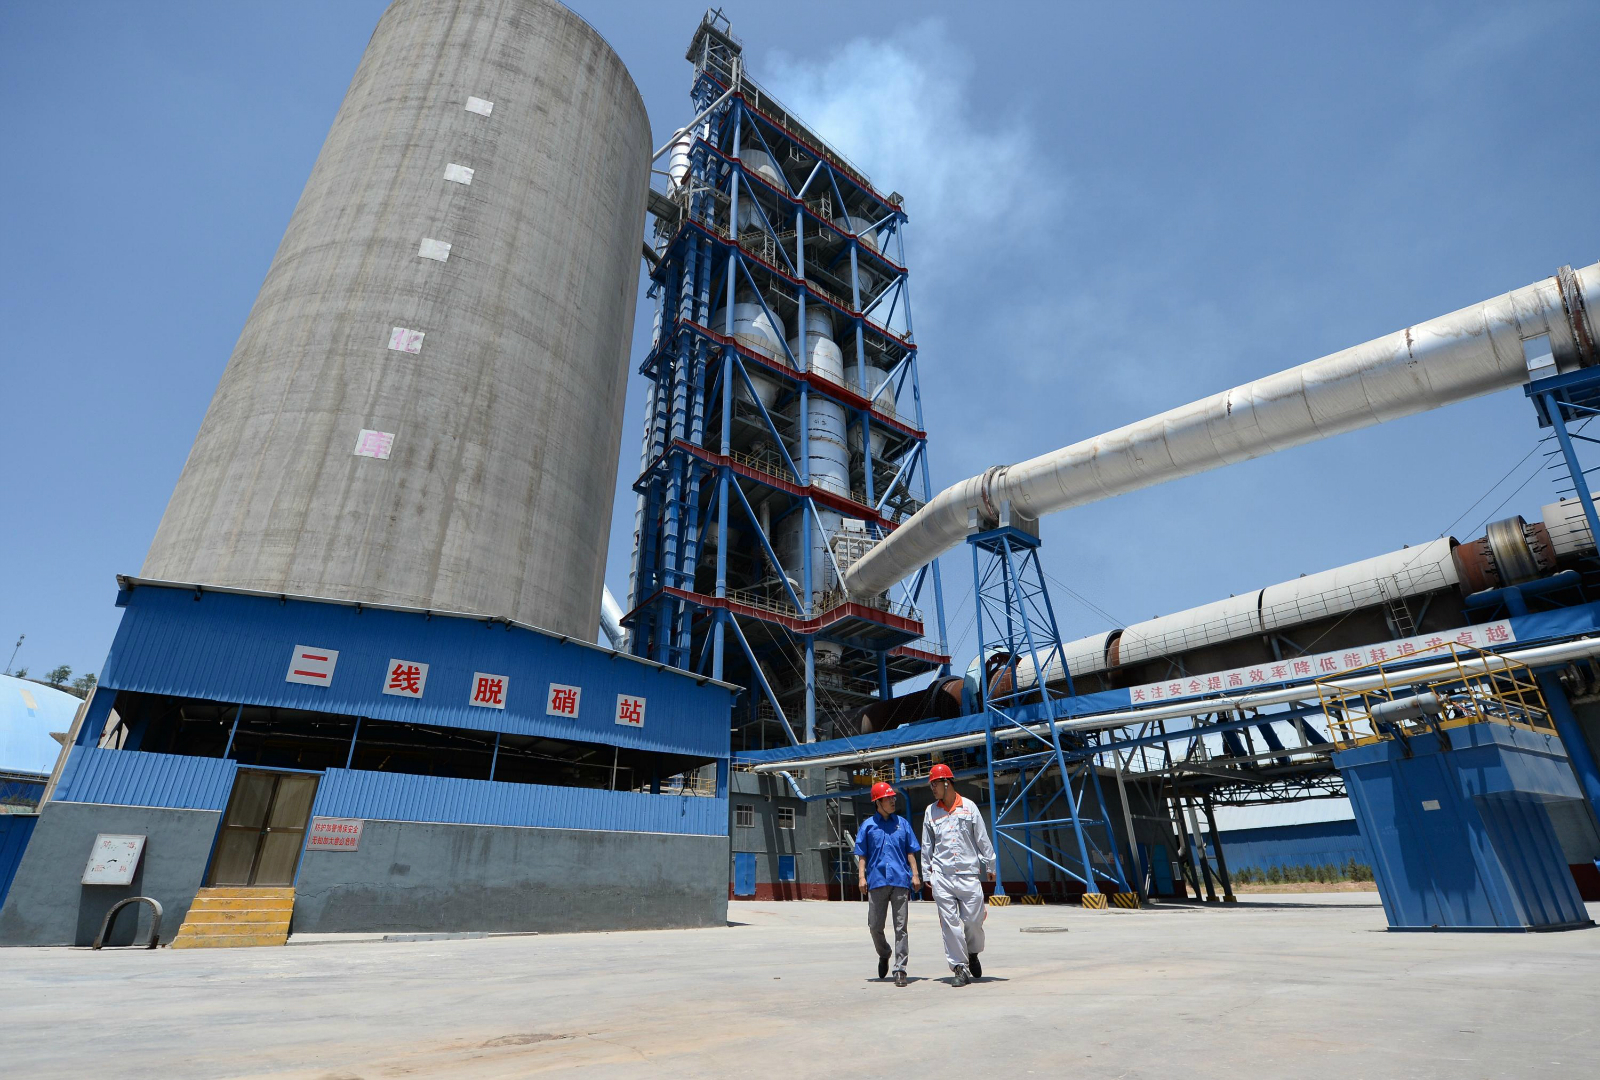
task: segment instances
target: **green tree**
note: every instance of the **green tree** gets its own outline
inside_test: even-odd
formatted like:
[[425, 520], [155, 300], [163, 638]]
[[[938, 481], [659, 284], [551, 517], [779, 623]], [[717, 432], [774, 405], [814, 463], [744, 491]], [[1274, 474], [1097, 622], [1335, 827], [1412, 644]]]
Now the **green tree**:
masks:
[[60, 688], [71, 678], [72, 670], [70, 666], [64, 664], [46, 673], [46, 680], [49, 686]]
[[92, 673], [88, 673], [73, 681], [71, 685], [72, 692], [85, 699], [91, 695], [97, 685], [97, 676]]

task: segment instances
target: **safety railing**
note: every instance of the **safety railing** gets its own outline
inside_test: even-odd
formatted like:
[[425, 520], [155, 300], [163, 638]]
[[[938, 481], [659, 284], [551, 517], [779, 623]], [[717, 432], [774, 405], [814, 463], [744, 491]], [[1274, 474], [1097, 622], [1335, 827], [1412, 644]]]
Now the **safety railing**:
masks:
[[[1316, 680], [1319, 701], [1329, 724], [1332, 741], [1341, 749], [1392, 739], [1404, 741], [1423, 732], [1441, 735], [1449, 729], [1487, 721], [1552, 734], [1554, 725], [1532, 669], [1516, 660], [1449, 641], [1435, 649], [1410, 654], [1401, 661], [1389, 661], [1354, 668]], [[1414, 665], [1419, 658], [1449, 665], [1449, 671], [1424, 681], [1414, 683], [1397, 668]], [[1368, 679], [1376, 675], [1380, 682], [1375, 686], [1353, 689], [1347, 687], [1354, 678]]]

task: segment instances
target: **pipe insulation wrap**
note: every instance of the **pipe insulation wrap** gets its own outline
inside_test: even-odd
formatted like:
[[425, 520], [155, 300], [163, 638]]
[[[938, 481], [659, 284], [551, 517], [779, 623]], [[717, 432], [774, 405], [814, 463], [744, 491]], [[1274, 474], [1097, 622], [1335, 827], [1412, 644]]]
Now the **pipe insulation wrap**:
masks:
[[944, 490], [847, 570], [844, 585], [857, 598], [877, 594], [962, 541], [968, 532], [969, 511], [976, 509], [984, 522], [994, 522], [1003, 502], [1022, 515], [1033, 518], [1526, 383], [1529, 377], [1522, 342], [1546, 334], [1560, 371], [1594, 364], [1600, 309], [1600, 262], [1574, 272], [1566, 267], [1559, 274], [1486, 301], [1013, 465], [993, 468]]

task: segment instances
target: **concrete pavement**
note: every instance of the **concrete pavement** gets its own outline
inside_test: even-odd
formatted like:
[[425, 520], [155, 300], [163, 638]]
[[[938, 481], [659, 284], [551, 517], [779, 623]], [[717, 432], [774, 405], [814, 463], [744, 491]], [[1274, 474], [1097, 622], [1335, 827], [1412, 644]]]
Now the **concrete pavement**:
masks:
[[721, 1076], [837, 1072], [865, 1077], [935, 1067], [965, 1073], [1170, 1079], [1174, 1077], [1570, 1077], [1585, 1074], [1600, 1057], [1600, 929], [1556, 934], [1389, 934], [1373, 893], [1251, 896], [1236, 906], [1170, 905], [1140, 912], [1092, 912], [1055, 906], [991, 908], [984, 981], [958, 991], [946, 982], [932, 904], [912, 904], [911, 987], [876, 982], [863, 904], [737, 903], [727, 929], [398, 941], [326, 937], [302, 947], [241, 950], [0, 950], [0, 1058], [7, 1074], [30, 1077], [215, 1078], [520, 1077], [579, 1067], [596, 1076]]

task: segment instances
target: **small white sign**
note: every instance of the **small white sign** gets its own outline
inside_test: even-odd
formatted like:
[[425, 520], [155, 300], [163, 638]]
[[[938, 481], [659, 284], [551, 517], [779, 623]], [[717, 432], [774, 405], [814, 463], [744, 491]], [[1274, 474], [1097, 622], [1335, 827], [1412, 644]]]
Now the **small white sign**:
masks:
[[547, 714], [574, 718], [578, 717], [581, 697], [581, 688], [577, 686], [551, 683], [547, 700]]
[[472, 688], [469, 698], [469, 705], [503, 710], [506, 706], [509, 680], [507, 676], [478, 672], [474, 672]]
[[132, 835], [98, 834], [95, 840], [80, 883], [87, 885], [127, 885], [131, 883], [146, 840], [146, 835]]
[[618, 694], [615, 724], [637, 727], [643, 727], [644, 721], [646, 699], [642, 697]]
[[493, 102], [474, 96], [468, 96], [465, 107], [466, 111], [485, 116], [490, 116], [494, 106]]
[[443, 262], [447, 261], [451, 250], [451, 244], [433, 238], [424, 238], [419, 245], [418, 257]]
[[388, 350], [399, 351], [414, 355], [420, 353], [425, 333], [421, 331], [400, 327], [393, 327], [389, 341]]
[[1441, 809], [1441, 805], [1439, 800], [1422, 800], [1422, 807], [1424, 811], [1437, 811]]
[[468, 186], [472, 183], [474, 169], [455, 163], [448, 163], [444, 173], [444, 180]]
[[293, 650], [286, 678], [286, 682], [322, 686], [330, 685], [339, 653], [334, 650], [298, 645]]
[[402, 696], [420, 699], [423, 695], [429, 664], [401, 659], [390, 659], [382, 691], [384, 695]]
[[326, 817], [312, 817], [306, 850], [347, 851], [358, 850], [364, 823], [363, 819], [346, 819]]
[[389, 459], [395, 435], [391, 433], [368, 429], [362, 429], [359, 433], [356, 447], [354, 452], [356, 456], [370, 457], [382, 460]]

